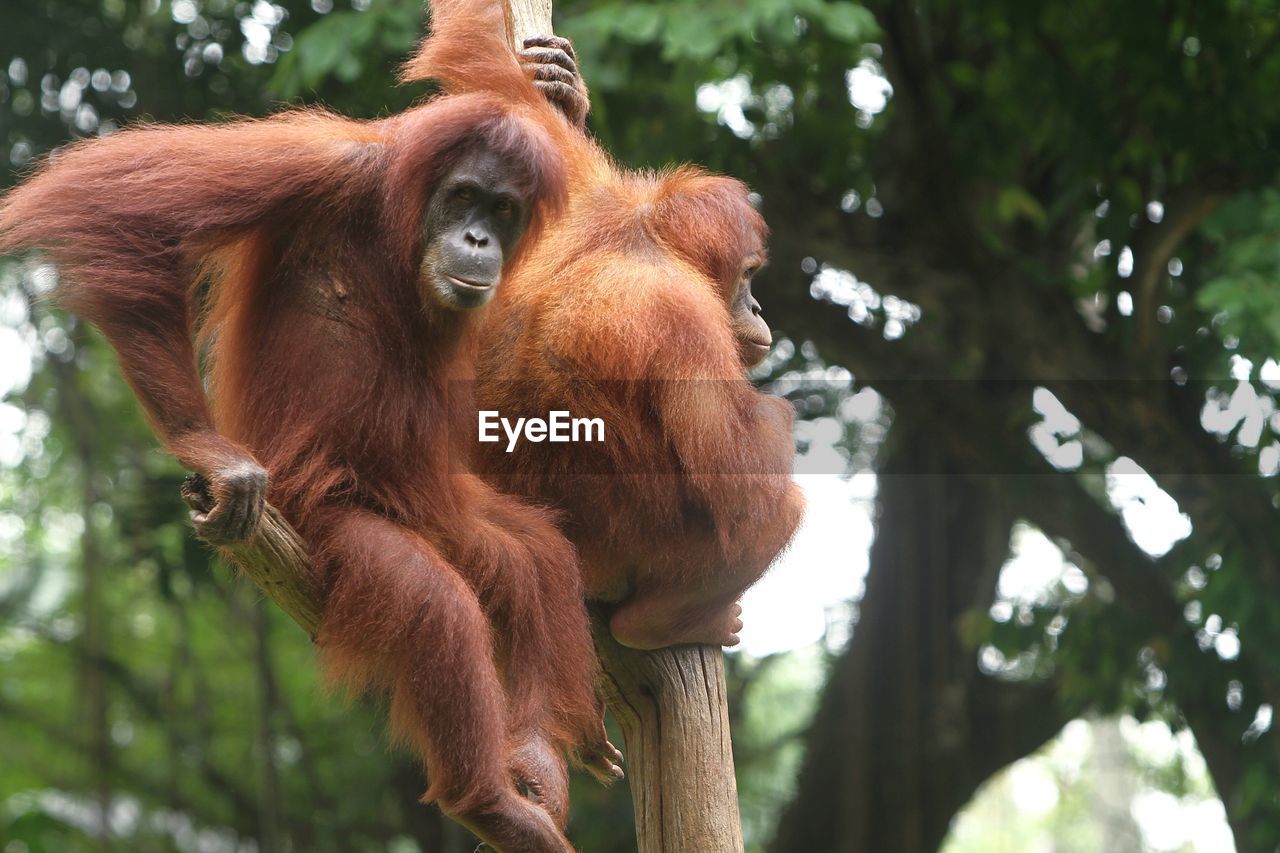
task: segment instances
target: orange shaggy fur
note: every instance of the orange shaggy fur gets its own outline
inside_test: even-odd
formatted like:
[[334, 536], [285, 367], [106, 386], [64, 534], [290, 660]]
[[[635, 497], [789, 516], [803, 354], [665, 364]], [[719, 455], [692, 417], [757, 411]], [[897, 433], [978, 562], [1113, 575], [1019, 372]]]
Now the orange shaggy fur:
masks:
[[[431, 783], [428, 796], [503, 851], [564, 851], [563, 757], [566, 750], [590, 756], [606, 748], [593, 684], [596, 669], [574, 549], [556, 530], [548, 513], [500, 494], [467, 470], [456, 437], [473, 416], [470, 388], [478, 319], [425, 303], [418, 282], [424, 213], [434, 185], [467, 153], [482, 148], [497, 155], [543, 216], [563, 206], [567, 175], [560, 144], [571, 128], [540, 96], [505, 46], [501, 2], [436, 3], [436, 32], [423, 51], [450, 94], [383, 121], [358, 122], [314, 110], [211, 126], [154, 126], [76, 144], [54, 156], [0, 203], [0, 251], [40, 248], [61, 270], [60, 299], [103, 330], [159, 435], [186, 466], [202, 473], [249, 454], [270, 472], [269, 497], [305, 537], [328, 595], [317, 643], [333, 676], [356, 687], [384, 687], [391, 692], [394, 728], [424, 757]], [[546, 814], [518, 794], [515, 779], [552, 788]], [[209, 405], [197, 364], [196, 330], [211, 354]], [[206, 321], [197, 318], [197, 295], [209, 284]], [[537, 220], [520, 252], [536, 238]]]
[[485, 326], [478, 368], [478, 403], [511, 418], [567, 409], [574, 417], [602, 417], [607, 439], [601, 444], [524, 444], [509, 454], [502, 445], [477, 445], [481, 468], [498, 487], [541, 501], [563, 514], [563, 528], [580, 552], [587, 596], [616, 604], [611, 625], [618, 640], [646, 648], [689, 642], [735, 643], [740, 594], [763, 574], [789, 542], [803, 515], [803, 498], [791, 479], [791, 411], [786, 401], [760, 393], [746, 380], [729, 308], [746, 258], [763, 257], [767, 232], [742, 183], [688, 166], [655, 174], [621, 170], [584, 134], [560, 141], [569, 165], [569, 208], [508, 282]]

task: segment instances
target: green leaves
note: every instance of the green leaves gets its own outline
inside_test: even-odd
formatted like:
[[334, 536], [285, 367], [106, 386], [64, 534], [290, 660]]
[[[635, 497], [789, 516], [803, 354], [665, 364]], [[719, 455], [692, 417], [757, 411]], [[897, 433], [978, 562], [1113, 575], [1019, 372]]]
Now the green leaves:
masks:
[[633, 44], [652, 44], [660, 47], [662, 58], [667, 61], [705, 61], [728, 49], [734, 42], [764, 40], [795, 41], [798, 26], [814, 25], [835, 39], [850, 44], [861, 44], [875, 37], [878, 32], [874, 17], [863, 7], [851, 2], [822, 3], [815, 0], [750, 0], [745, 3], [711, 3], [675, 2], [644, 4], [612, 2], [572, 16], [565, 24], [578, 41], [595, 49], [601, 49], [600, 42], [614, 39]]
[[[637, 4], [624, 4], [608, 11], [602, 10], [600, 20], [608, 19], [614, 22], [613, 33], [624, 40], [639, 44], [650, 43], [658, 37], [664, 24], [664, 13], [658, 6]], [[610, 27], [599, 27], [596, 32], [606, 35], [611, 32]]]
[[1027, 220], [1043, 228], [1047, 223], [1047, 218], [1043, 207], [1030, 193], [1020, 186], [1011, 186], [1003, 189], [997, 194], [995, 212], [998, 219], [1005, 224], [1021, 219]]
[[836, 2], [821, 6], [816, 10], [816, 16], [834, 38], [852, 44], [859, 44], [875, 38], [878, 34], [878, 26], [873, 15], [862, 6], [849, 2]]
[[1247, 350], [1261, 356], [1280, 356], [1280, 190], [1268, 189], [1241, 195], [1225, 205], [1210, 218], [1204, 227], [1204, 235], [1216, 248], [1205, 282], [1195, 293], [1195, 305], [1212, 317], [1221, 334], [1235, 337], [1245, 344]]
[[380, 72], [379, 60], [407, 53], [415, 44], [422, 21], [421, 11], [415, 0], [383, 0], [372, 4], [367, 11], [333, 11], [297, 34], [292, 50], [282, 55], [270, 84], [271, 92], [282, 99], [290, 99], [316, 91], [331, 77], [344, 84], [354, 83], [371, 70]]

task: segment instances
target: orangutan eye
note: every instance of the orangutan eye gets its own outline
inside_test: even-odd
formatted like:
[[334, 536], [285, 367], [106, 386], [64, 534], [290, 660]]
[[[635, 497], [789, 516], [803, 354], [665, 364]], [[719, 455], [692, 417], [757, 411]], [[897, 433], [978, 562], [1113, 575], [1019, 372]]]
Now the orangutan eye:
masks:
[[456, 188], [453, 192], [454, 199], [461, 202], [469, 204], [473, 202], [476, 198], [476, 192], [472, 187], [464, 185]]
[[514, 204], [509, 198], [499, 198], [494, 205], [494, 212], [503, 217], [509, 217], [513, 214], [515, 209]]

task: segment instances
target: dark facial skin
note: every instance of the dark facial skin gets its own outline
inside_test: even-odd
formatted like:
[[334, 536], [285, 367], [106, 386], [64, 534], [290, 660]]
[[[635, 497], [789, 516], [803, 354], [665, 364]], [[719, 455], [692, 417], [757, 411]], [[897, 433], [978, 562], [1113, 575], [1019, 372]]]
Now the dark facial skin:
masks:
[[424, 295], [446, 309], [465, 311], [483, 306], [492, 298], [500, 281], [505, 262], [511, 257], [529, 222], [530, 202], [506, 175], [511, 168], [490, 151], [477, 151], [464, 157], [438, 185], [429, 203], [423, 226], [425, 251], [420, 273]]
[[759, 259], [750, 259], [744, 267], [730, 310], [734, 333], [739, 343], [740, 354], [744, 364], [750, 367], [760, 363], [768, 354], [772, 341], [771, 330], [761, 315], [762, 309], [758, 301], [753, 297], [751, 288], [752, 279], [761, 266]]

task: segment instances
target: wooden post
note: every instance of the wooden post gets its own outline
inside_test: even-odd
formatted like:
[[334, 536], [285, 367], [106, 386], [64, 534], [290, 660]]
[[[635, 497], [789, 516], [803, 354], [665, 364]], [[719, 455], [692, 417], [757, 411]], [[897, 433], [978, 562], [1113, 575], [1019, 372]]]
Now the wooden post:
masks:
[[[250, 540], [218, 548], [220, 554], [242, 570], [276, 605], [296, 622], [314, 640], [320, 624], [323, 605], [323, 595], [311, 566], [305, 543], [277, 509], [268, 504], [265, 508], [257, 532]], [[193, 474], [187, 477], [181, 488], [182, 497], [193, 510], [207, 513], [213, 506], [207, 483], [201, 475]]]
[[596, 644], [604, 670], [601, 687], [606, 703], [624, 735], [625, 766], [632, 792], [639, 853], [741, 853], [743, 849], [728, 713], [723, 656], [719, 647], [685, 646], [642, 652], [620, 646], [611, 636], [604, 620], [595, 620]]
[[[743, 848], [727, 707], [723, 658], [719, 647], [684, 646], [643, 653], [615, 643], [603, 619], [595, 619], [595, 640], [604, 670], [600, 691], [622, 730], [637, 830], [638, 853], [742, 853]], [[312, 571], [304, 542], [275, 508], [268, 506], [254, 538], [219, 550], [241, 569], [260, 589], [313, 638], [319, 626], [323, 598]], [[550, 0], [509, 0], [508, 35], [517, 51], [528, 36], [552, 34]], [[206, 510], [210, 499], [202, 481], [193, 475], [183, 487], [183, 496], [194, 509]]]
[[552, 0], [508, 0], [508, 35], [513, 47], [517, 52], [522, 48], [524, 39], [538, 35], [553, 35], [552, 22]]

